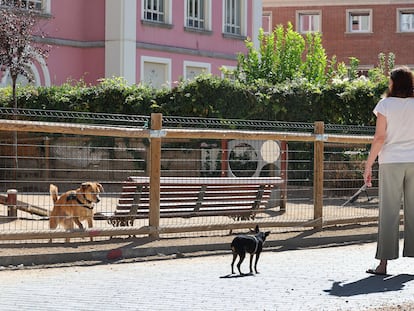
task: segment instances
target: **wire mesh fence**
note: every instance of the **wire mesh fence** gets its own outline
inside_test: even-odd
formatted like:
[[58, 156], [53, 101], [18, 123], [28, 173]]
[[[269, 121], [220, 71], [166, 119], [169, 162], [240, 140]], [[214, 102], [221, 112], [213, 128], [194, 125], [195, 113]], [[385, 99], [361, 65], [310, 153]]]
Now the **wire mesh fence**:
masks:
[[[68, 237], [82, 241], [107, 239], [112, 236], [147, 235], [154, 231], [150, 212], [155, 186], [150, 180], [154, 163], [159, 160], [159, 172], [160, 176], [157, 232], [162, 236], [188, 236], [221, 235], [260, 223], [262, 227], [271, 227], [273, 231], [301, 230], [310, 226], [375, 221], [378, 213], [377, 186], [360, 193], [354, 200], [349, 200], [363, 184], [362, 169], [374, 128], [326, 125], [324, 135], [342, 136], [340, 141], [323, 136], [323, 174], [322, 219], [315, 212], [315, 177], [318, 167], [315, 163], [315, 141], [314, 124], [255, 121], [163, 117], [161, 130], [152, 130], [150, 117], [33, 110], [19, 110], [0, 108], [0, 238], [3, 244], [13, 240], [62, 241]], [[50, 229], [50, 219], [54, 204], [49, 191], [50, 184], [57, 185], [60, 195], [67, 191], [76, 190], [86, 181], [100, 182], [104, 189], [98, 202], [93, 203], [93, 229], [83, 222], [84, 230], [75, 224], [73, 230]], [[154, 139], [160, 141], [160, 153], [151, 152]], [[131, 222], [114, 222], [114, 216]], [[63, 130], [55, 124], [68, 125]], [[82, 205], [82, 198], [73, 203]], [[148, 178], [145, 184], [141, 178]]]

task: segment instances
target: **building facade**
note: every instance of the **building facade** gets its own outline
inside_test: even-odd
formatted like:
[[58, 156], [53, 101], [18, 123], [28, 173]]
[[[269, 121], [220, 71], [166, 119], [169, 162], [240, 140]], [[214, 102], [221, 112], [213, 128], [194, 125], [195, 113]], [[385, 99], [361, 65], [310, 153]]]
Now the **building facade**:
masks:
[[380, 53], [388, 54], [395, 53], [395, 65], [407, 65], [414, 69], [414, 0], [368, 0], [364, 1], [356, 0], [294, 0], [290, 1], [280, 0], [263, 0], [263, 27], [269, 31], [278, 25], [286, 25], [290, 21], [297, 31], [304, 34], [308, 32], [321, 32], [323, 41], [323, 45], [329, 58], [335, 55], [339, 61], [349, 64], [349, 57], [355, 57], [359, 59], [361, 69], [368, 69], [378, 65], [378, 57]]
[[[37, 85], [59, 85], [69, 80], [83, 80], [87, 83], [95, 84], [100, 78], [123, 77], [130, 83], [146, 83], [156, 87], [173, 87], [180, 79], [190, 79], [203, 72], [221, 76], [220, 67], [233, 68], [237, 63], [237, 53], [246, 51], [245, 40], [250, 37], [257, 45], [257, 38], [262, 16], [262, 0], [86, 0], [27, 0], [21, 2], [39, 13], [41, 31], [47, 35], [42, 41], [50, 46], [48, 59], [39, 59], [31, 67]], [[0, 76], [0, 85], [5, 85], [10, 81], [7, 73]], [[0, 6], [12, 5], [17, 1], [9, 0], [0, 0]]]

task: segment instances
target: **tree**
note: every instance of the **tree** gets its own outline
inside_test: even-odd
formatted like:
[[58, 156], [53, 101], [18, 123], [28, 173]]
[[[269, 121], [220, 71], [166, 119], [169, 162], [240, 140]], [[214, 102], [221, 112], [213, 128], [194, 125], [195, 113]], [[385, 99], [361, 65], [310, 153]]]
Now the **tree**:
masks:
[[293, 25], [289, 22], [286, 28], [281, 25], [275, 28], [271, 34], [265, 34], [260, 28], [259, 36], [260, 48], [256, 49], [250, 40], [246, 40], [246, 46], [248, 50], [247, 55], [239, 54], [238, 59], [238, 66], [236, 70], [236, 75], [239, 80], [249, 83], [258, 79], [262, 79], [274, 83], [281, 83], [298, 78], [304, 78], [313, 83], [324, 83], [326, 80], [326, 74], [328, 69], [326, 53], [322, 45], [321, 33], [308, 33], [305, 37], [293, 30]]
[[25, 77], [31, 82], [33, 79], [32, 73], [29, 69], [31, 64], [35, 62], [38, 58], [46, 58], [48, 51], [46, 47], [34, 41], [35, 35], [39, 33], [35, 28], [37, 24], [37, 16], [31, 9], [23, 9], [20, 1], [15, 1], [16, 5], [11, 7], [0, 9], [0, 71], [9, 72], [12, 81], [13, 101], [15, 110], [17, 107], [16, 88], [17, 78], [21, 75]]
[[[17, 111], [17, 106], [16, 85], [19, 75], [26, 77], [29, 81], [33, 80], [32, 72], [29, 69], [31, 64], [35, 62], [38, 57], [46, 57], [48, 52], [46, 48], [33, 40], [36, 33], [37, 17], [31, 8], [26, 9], [26, 3], [19, 1], [12, 2], [16, 4], [9, 7], [0, 9], [0, 71], [6, 72], [8, 69], [12, 82], [12, 97], [14, 109]], [[13, 137], [14, 152], [15, 180], [17, 175], [18, 162], [17, 149], [17, 132], [14, 132]]]

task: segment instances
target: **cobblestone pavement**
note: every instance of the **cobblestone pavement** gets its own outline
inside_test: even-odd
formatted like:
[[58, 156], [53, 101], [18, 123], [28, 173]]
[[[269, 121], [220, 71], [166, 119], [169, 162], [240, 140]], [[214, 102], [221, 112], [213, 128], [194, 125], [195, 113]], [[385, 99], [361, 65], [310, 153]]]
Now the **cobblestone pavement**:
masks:
[[[393, 310], [411, 310], [409, 306], [414, 300], [414, 261], [404, 257], [389, 263], [389, 275], [384, 277], [367, 275], [364, 271], [377, 263], [374, 259], [375, 243], [371, 243], [292, 250], [268, 250], [263, 253], [258, 264], [260, 274], [240, 277], [235, 275], [229, 275], [230, 270], [231, 254], [227, 253], [219, 255], [136, 262], [32, 269], [4, 268], [0, 272], [0, 310], [221, 310], [389, 310], [383, 306], [393, 306]], [[248, 257], [241, 267], [244, 272], [248, 272]]]

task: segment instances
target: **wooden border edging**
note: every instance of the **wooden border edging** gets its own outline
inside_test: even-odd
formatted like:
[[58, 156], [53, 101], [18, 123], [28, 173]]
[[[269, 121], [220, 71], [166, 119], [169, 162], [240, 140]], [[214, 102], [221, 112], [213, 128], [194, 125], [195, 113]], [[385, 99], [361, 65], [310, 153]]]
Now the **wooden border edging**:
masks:
[[[204, 231], [225, 231], [237, 229], [251, 229], [258, 225], [264, 228], [281, 227], [315, 227], [315, 220], [311, 220], [309, 221], [281, 222], [243, 222], [227, 224], [200, 225], [192, 226], [181, 226], [175, 227], [171, 226], [165, 227], [154, 227], [150, 226], [136, 227], [96, 228], [80, 230], [81, 229], [67, 230], [60, 229], [52, 230], [24, 231], [23, 230], [15, 231], [0, 231], [0, 241], [5, 240], [28, 240], [43, 239], [74, 238], [102, 237], [107, 236], [111, 237], [115, 236], [136, 235], [144, 235], [165, 234]], [[319, 218], [316, 222], [320, 222]]]
[[314, 227], [321, 223], [325, 226], [341, 224], [352, 224], [356, 222], [378, 222], [378, 217], [362, 217], [339, 220], [323, 221], [320, 218], [306, 221], [269, 222], [263, 222], [245, 221], [236, 223], [207, 225], [185, 226], [180, 226], [176, 227], [172, 226], [164, 227], [163, 226], [155, 228], [150, 226], [136, 227], [116, 227], [118, 228], [86, 229], [82, 230], [78, 229], [70, 230], [66, 231], [62, 229], [50, 230], [26, 231], [0, 231], [0, 241], [13, 240], [26, 240], [45, 239], [45, 240], [61, 238], [79, 238], [115, 236], [137, 235], [167, 234], [188, 232], [207, 231], [223, 231], [239, 229], [252, 229], [258, 224], [261, 228], [301, 227], [305, 228]]

